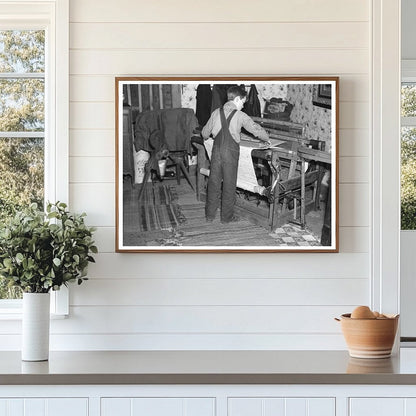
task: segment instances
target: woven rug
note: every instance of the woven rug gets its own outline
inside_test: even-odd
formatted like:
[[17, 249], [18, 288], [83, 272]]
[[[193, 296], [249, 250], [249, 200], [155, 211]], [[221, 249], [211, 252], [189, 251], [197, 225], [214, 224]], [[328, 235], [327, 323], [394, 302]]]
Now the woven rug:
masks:
[[151, 186], [148, 184], [138, 204], [139, 216], [139, 228], [141, 232], [163, 230], [168, 230], [177, 227], [181, 221], [180, 207], [177, 203], [177, 195], [174, 187], [167, 185], [163, 185]]

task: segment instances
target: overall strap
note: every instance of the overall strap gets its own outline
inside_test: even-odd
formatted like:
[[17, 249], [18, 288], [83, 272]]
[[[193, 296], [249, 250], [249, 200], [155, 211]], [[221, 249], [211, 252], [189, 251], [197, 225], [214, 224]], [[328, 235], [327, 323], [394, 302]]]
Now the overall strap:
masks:
[[228, 117], [227, 116], [228, 127], [229, 125], [231, 120], [237, 111], [238, 110], [232, 110]]
[[221, 129], [220, 130], [216, 136], [214, 142], [214, 146], [218, 146], [220, 148], [227, 143], [231, 143], [231, 144], [235, 143], [238, 146], [234, 140], [230, 132], [229, 128], [229, 124], [232, 118], [236, 112], [238, 110], [234, 110], [228, 115], [227, 119], [225, 116], [224, 109], [220, 108]]
[[237, 110], [232, 110], [226, 120], [225, 115], [223, 107], [221, 109], [220, 107], [220, 112], [221, 124], [222, 128], [223, 128], [227, 127], [228, 129], [231, 120], [235, 114]]

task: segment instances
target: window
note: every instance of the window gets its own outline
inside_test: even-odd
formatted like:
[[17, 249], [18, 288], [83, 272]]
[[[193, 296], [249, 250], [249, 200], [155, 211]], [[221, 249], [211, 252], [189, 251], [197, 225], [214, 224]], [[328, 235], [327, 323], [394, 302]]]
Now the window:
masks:
[[401, 185], [401, 230], [415, 230], [416, 228], [416, 133], [416, 80], [413, 81], [408, 79], [402, 83], [401, 92]]
[[[45, 30], [0, 30], [0, 185], [0, 221], [13, 214], [13, 211], [31, 203], [35, 202], [42, 207], [44, 203], [44, 162], [45, 120]], [[21, 298], [21, 292], [16, 288], [8, 288], [0, 278], [0, 299], [9, 298]]]
[[[7, 214], [11, 204], [25, 204], [30, 200], [42, 204], [47, 201], [68, 201], [68, 19], [68, 0], [20, 0], [8, 1], [0, 0], [0, 200], [0, 219]], [[68, 310], [68, 301], [66, 289], [58, 292], [53, 292], [53, 311], [64, 315]], [[17, 310], [21, 307], [20, 300], [0, 299], [0, 314]], [[18, 297], [18, 293], [8, 293], [9, 297]]]

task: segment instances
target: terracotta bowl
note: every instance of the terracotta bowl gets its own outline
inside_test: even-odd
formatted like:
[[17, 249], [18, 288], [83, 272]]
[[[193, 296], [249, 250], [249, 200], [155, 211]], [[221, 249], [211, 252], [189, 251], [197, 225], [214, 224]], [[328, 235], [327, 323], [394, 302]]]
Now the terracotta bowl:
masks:
[[357, 374], [364, 374], [387, 373], [394, 373], [394, 365], [392, 359], [379, 359], [381, 360], [357, 358], [350, 357], [348, 362], [347, 369], [346, 373]]
[[391, 356], [391, 352], [394, 342], [398, 325], [399, 315], [378, 319], [352, 319], [350, 314], [343, 314], [340, 319], [342, 331], [348, 347], [350, 356], [357, 358], [366, 358], [370, 359], [379, 358], [387, 358]]

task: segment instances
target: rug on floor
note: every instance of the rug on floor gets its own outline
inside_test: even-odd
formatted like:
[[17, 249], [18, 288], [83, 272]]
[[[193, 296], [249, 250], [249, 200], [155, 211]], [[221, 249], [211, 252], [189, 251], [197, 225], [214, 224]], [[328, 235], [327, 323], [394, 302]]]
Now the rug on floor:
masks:
[[139, 228], [141, 232], [175, 229], [181, 222], [182, 218], [180, 207], [177, 202], [177, 196], [175, 187], [163, 184], [153, 185], [147, 184], [143, 194], [138, 202], [139, 218]]

